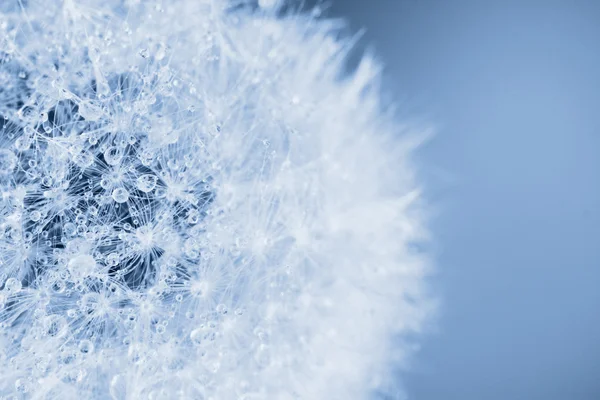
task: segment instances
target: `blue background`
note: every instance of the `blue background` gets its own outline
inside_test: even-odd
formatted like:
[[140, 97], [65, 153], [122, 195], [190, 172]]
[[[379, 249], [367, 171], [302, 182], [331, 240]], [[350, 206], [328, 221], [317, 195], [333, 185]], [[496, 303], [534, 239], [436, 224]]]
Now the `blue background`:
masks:
[[393, 95], [405, 115], [432, 122], [438, 127], [436, 136], [420, 150], [419, 161], [429, 200], [439, 212], [431, 227], [436, 240], [438, 272], [433, 284], [442, 298], [442, 312], [434, 333], [425, 338], [409, 372], [400, 376], [411, 400], [501, 400], [600, 400], [600, 1], [418, 0], [336, 0], [327, 14], [350, 18], [352, 30], [368, 29], [362, 44], [372, 45], [386, 65], [386, 90]]

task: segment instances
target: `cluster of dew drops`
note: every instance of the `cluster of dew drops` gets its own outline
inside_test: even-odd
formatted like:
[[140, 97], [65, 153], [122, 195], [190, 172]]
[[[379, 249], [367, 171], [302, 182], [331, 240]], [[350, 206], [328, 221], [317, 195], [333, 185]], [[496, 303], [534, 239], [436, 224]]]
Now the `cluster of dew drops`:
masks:
[[[35, 385], [35, 379], [54, 373], [64, 382], [82, 382], [98, 357], [99, 350], [123, 346], [131, 363], [152, 358], [146, 347], [185, 342], [198, 349], [212, 343], [222, 330], [225, 319], [241, 318], [245, 311], [242, 305], [221, 302], [213, 278], [221, 272], [203, 270], [202, 263], [215, 255], [204, 223], [216, 195], [213, 185], [214, 163], [207, 157], [201, 135], [178, 125], [195, 111], [191, 108], [179, 111], [173, 100], [173, 77], [160, 68], [142, 73], [135, 71], [109, 77], [105, 83], [107, 94], [99, 95], [99, 84], [93, 81], [69, 85], [23, 69], [5, 53], [0, 66], [4, 86], [0, 90], [0, 309], [1, 361], [16, 370], [15, 391], [28, 394]], [[266, 331], [258, 327], [252, 334], [257, 338], [255, 362], [262, 363]], [[220, 358], [203, 349], [208, 370], [218, 371]], [[192, 328], [181, 334], [182, 319]], [[171, 368], [181, 368], [181, 362], [172, 359]], [[234, 247], [228, 257], [239, 256]], [[216, 127], [206, 135], [219, 133]]]

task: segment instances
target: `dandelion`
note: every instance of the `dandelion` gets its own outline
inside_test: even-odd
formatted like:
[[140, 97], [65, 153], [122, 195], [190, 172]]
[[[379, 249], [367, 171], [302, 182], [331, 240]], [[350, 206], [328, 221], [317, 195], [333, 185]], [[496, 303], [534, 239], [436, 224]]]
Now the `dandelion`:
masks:
[[427, 272], [427, 260], [412, 245], [426, 238], [410, 158], [413, 146], [381, 104], [377, 93], [378, 65], [367, 55], [354, 73], [343, 73], [350, 40], [341, 37], [337, 22], [295, 10], [292, 3], [279, 0], [174, 0], [170, 2], [129, 0], [7, 0], [0, 3], [0, 355], [0, 394], [3, 398], [170, 399], [335, 399], [366, 398], [387, 388], [392, 363], [404, 361], [409, 348], [400, 347], [401, 359], [393, 358], [394, 338], [420, 330], [431, 306], [422, 285]]

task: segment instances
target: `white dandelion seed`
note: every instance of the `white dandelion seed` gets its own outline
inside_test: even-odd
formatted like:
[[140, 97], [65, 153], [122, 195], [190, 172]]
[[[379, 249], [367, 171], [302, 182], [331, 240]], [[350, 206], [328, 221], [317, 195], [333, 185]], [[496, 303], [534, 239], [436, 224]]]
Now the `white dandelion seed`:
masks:
[[346, 77], [343, 71], [350, 40], [340, 38], [337, 22], [287, 10], [283, 0], [174, 0], [169, 2], [129, 0], [4, 0], [0, 6], [0, 396], [8, 398], [59, 399], [364, 399], [385, 388], [396, 352], [405, 358], [409, 349], [395, 345], [393, 338], [420, 330], [431, 305], [422, 287], [428, 264], [411, 246], [426, 238], [410, 158], [413, 147], [383, 108], [377, 94], [378, 65], [366, 55], [357, 70]]

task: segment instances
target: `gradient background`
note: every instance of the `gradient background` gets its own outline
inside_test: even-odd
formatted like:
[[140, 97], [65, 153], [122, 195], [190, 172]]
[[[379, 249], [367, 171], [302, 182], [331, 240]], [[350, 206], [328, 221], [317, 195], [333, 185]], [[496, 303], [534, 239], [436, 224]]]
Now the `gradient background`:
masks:
[[333, 0], [327, 15], [349, 17], [352, 29], [367, 28], [363, 43], [373, 46], [386, 66], [386, 89], [395, 97], [404, 113], [438, 125], [438, 134], [418, 154], [430, 202], [440, 211], [431, 228], [437, 240], [439, 272], [433, 283], [443, 298], [443, 309], [434, 334], [427, 337], [409, 372], [401, 375], [410, 400], [600, 400], [600, 1], [420, 0]]

